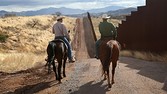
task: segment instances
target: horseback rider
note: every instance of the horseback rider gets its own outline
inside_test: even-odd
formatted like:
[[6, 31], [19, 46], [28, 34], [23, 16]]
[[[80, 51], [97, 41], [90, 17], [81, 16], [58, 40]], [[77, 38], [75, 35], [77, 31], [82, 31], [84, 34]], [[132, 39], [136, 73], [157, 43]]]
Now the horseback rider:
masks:
[[68, 54], [69, 62], [75, 62], [75, 60], [72, 55], [72, 51], [71, 46], [69, 42], [70, 38], [69, 34], [65, 26], [62, 22], [63, 22], [64, 17], [60, 16], [59, 15], [56, 19], [57, 21], [53, 26], [52, 31], [54, 35], [55, 33], [55, 39], [62, 39], [64, 41], [68, 48]]
[[103, 22], [100, 22], [99, 27], [99, 31], [101, 35], [101, 37], [98, 41], [97, 39], [95, 46], [96, 44], [96, 54], [95, 58], [99, 59], [97, 58], [99, 58], [98, 55], [98, 51], [100, 44], [102, 40], [102, 39], [109, 38], [115, 40], [117, 36], [117, 32], [116, 29], [112, 23], [108, 22], [108, 19], [111, 17], [106, 14], [103, 14], [102, 16]]

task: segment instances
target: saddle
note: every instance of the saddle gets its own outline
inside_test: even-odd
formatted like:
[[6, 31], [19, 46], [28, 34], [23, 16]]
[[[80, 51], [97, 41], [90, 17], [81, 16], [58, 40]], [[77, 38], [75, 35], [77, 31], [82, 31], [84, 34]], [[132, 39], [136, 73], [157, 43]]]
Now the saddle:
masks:
[[53, 40], [50, 42], [54, 42], [54, 43], [58, 42], [62, 42], [64, 45], [65, 43], [65, 45], [68, 50], [68, 47], [66, 43], [61, 39], [58, 38]]

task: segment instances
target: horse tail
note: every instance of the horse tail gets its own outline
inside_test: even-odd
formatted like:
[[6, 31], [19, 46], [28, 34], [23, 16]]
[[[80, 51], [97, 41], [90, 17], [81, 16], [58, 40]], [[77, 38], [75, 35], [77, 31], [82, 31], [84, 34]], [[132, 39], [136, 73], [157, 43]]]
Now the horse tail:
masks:
[[114, 61], [114, 59], [118, 60], [119, 56], [119, 53], [121, 49], [121, 47], [118, 41], [114, 41], [113, 46], [113, 54], [112, 52], [113, 56], [112, 58]]
[[49, 44], [47, 48], [48, 60], [48, 62], [53, 62], [55, 57], [55, 52], [56, 44], [55, 43], [51, 41], [50, 43], [49, 41]]
[[112, 50], [109, 46], [110, 45], [105, 45], [108, 46], [106, 50], [105, 48], [106, 51], [104, 52], [106, 53], [105, 56], [106, 56], [105, 60], [101, 60], [102, 63], [100, 64], [102, 65], [101, 68], [101, 73], [102, 75], [101, 76], [105, 75], [107, 70], [109, 69], [110, 65], [110, 64], [112, 53], [111, 54]]
[[107, 54], [105, 55], [106, 57], [102, 64], [102, 71], [103, 69], [102, 73], [102, 77], [104, 75], [105, 71], [107, 71], [109, 69], [111, 61], [116, 60], [118, 59], [119, 55], [119, 50], [120, 50], [118, 42], [114, 40], [110, 40], [112, 41], [107, 42], [105, 50], [107, 51], [105, 53]]
[[107, 45], [106, 54], [106, 59], [104, 60], [103, 67], [104, 72], [108, 70], [110, 65], [112, 54], [112, 49], [113, 45], [111, 44], [112, 45]]

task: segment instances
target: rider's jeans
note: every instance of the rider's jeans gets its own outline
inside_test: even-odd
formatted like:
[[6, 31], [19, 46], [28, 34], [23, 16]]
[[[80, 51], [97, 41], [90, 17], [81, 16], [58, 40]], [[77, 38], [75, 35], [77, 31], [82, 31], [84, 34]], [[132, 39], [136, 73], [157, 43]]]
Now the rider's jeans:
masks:
[[65, 42], [68, 47], [68, 57], [71, 61], [72, 57], [72, 51], [71, 46], [66, 37], [64, 36], [56, 36], [55, 39], [61, 39]]

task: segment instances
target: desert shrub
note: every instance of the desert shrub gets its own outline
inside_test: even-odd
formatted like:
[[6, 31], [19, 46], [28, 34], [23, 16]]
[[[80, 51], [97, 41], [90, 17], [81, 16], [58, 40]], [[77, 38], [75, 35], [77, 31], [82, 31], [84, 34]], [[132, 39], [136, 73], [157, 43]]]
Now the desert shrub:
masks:
[[0, 34], [0, 42], [5, 42], [7, 40], [8, 36], [7, 34], [2, 34], [4, 33]]
[[26, 25], [32, 28], [34, 28], [36, 26], [41, 26], [41, 21], [39, 19], [35, 19], [35, 18], [31, 20], [26, 23]]
[[59, 16], [63, 13], [60, 12], [56, 12], [55, 15]]
[[4, 14], [4, 17], [15, 17], [16, 15], [17, 14], [7, 13], [9, 14]]

